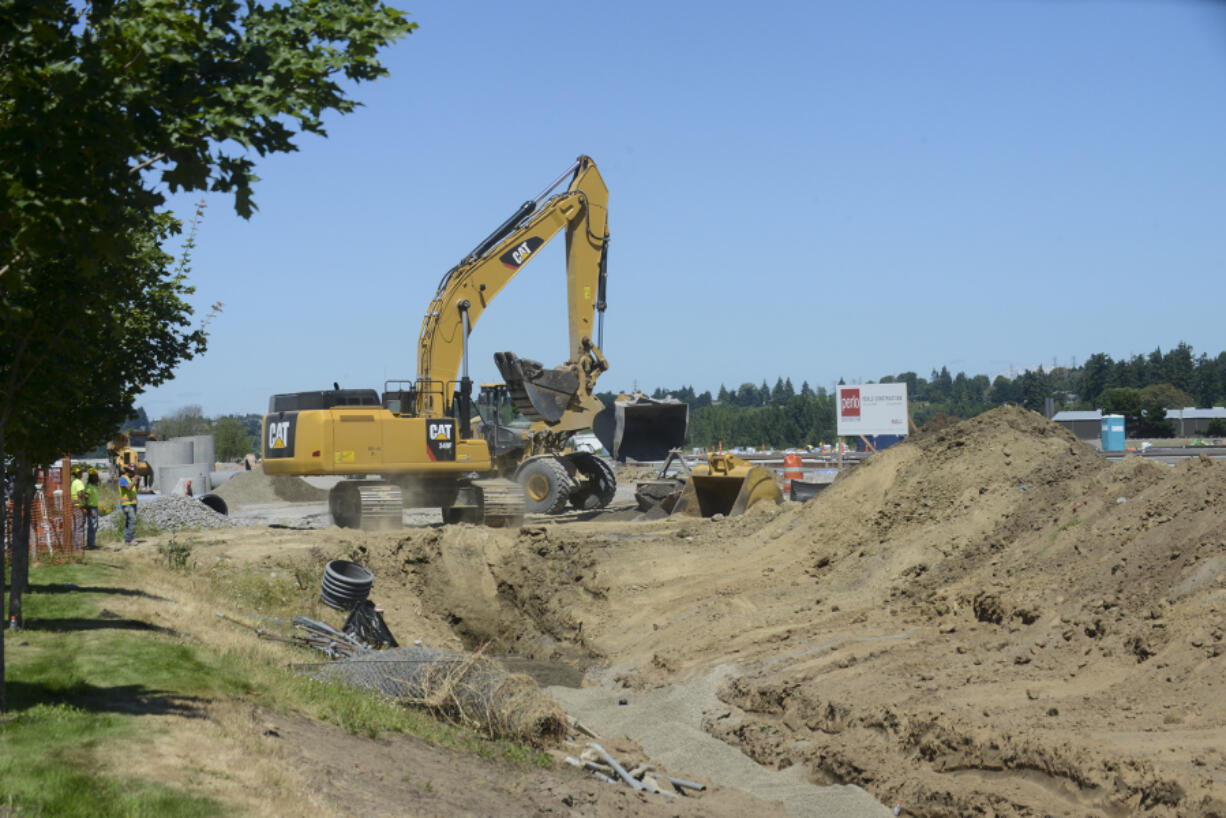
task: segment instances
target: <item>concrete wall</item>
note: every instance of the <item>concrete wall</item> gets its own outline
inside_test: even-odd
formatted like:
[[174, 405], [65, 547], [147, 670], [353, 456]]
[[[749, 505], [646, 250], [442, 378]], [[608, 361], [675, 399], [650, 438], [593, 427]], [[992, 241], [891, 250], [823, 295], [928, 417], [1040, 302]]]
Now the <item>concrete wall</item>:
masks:
[[212, 435], [198, 435], [187, 438], [192, 441], [194, 449], [192, 463], [208, 465], [210, 470], [214, 467], [215, 461], [215, 454], [214, 439]]
[[212, 435], [197, 435], [186, 437], [179, 437], [164, 441], [149, 441], [146, 446], [145, 459], [154, 469], [154, 489], [162, 494], [172, 492], [180, 478], [192, 479], [193, 491], [197, 496], [211, 490], [210, 474], [215, 466], [214, 441]]
[[210, 472], [211, 464], [181, 464], [155, 467], [155, 487], [160, 494], [168, 494], [172, 493], [180, 479], [190, 479], [192, 483], [193, 494], [197, 497], [211, 490]]
[[194, 445], [191, 438], [174, 438], [166, 441], [149, 441], [146, 446], [145, 459], [155, 470], [162, 466], [166, 466], [192, 463], [194, 455]]

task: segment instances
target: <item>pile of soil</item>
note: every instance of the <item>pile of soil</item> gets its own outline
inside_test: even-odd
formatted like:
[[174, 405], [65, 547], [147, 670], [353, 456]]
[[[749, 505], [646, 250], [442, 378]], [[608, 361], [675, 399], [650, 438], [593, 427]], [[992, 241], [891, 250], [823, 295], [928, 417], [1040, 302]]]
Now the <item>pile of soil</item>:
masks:
[[776, 659], [728, 684], [722, 697], [742, 713], [711, 720], [709, 728], [768, 765], [804, 764], [817, 780], [860, 784], [884, 799], [899, 798], [913, 814], [1079, 814], [1226, 815], [1222, 741], [1226, 736], [1226, 705], [1221, 696], [1226, 630], [1226, 465], [1198, 457], [1173, 468], [1133, 457], [1113, 465], [1055, 425], [1022, 410], [1001, 409], [884, 452], [809, 504], [779, 539], [793, 547], [808, 540], [814, 559], [808, 570], [828, 603], [818, 629], [834, 639], [824, 651]]
[[275, 476], [266, 475], [260, 465], [248, 471], [243, 471], [228, 479], [212, 492], [225, 500], [228, 506], [236, 508], [252, 505], [285, 502], [318, 503], [327, 501], [328, 490], [316, 488], [300, 477], [279, 475]]

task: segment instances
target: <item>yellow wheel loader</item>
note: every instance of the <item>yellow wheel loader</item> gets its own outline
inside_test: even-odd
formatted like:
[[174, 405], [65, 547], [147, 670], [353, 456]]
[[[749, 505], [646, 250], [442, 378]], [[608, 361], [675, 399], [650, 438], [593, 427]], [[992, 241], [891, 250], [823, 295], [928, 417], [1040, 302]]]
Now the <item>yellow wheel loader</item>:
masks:
[[[269, 474], [346, 476], [330, 494], [330, 508], [338, 525], [368, 528], [400, 527], [402, 506], [440, 507], [444, 521], [513, 525], [527, 512], [557, 512], [569, 504], [583, 509], [609, 503], [617, 487], [610, 464], [587, 452], [566, 452], [572, 434], [590, 427], [604, 407], [594, 392], [597, 379], [609, 366], [602, 353], [608, 249], [607, 189], [591, 157], [582, 156], [537, 197], [524, 204], [444, 276], [422, 322], [417, 349], [417, 377], [385, 382], [382, 394], [373, 389], [334, 389], [272, 396], [263, 424], [264, 470]], [[566, 277], [570, 348], [567, 362], [551, 369], [508, 352], [494, 356], [505, 383], [484, 388], [476, 401], [468, 371], [468, 335], [501, 288], [560, 231], [566, 235]], [[569, 177], [565, 191], [552, 194]], [[520, 424], [507, 421], [517, 411]]]
[[106, 450], [110, 468], [112, 482], [117, 482], [127, 464], [136, 467], [138, 481], [141, 488], [152, 491], [153, 477], [153, 467], [144, 460], [146, 441], [151, 438], [147, 431], [134, 430], [128, 433], [119, 432], [114, 439], [107, 444]]

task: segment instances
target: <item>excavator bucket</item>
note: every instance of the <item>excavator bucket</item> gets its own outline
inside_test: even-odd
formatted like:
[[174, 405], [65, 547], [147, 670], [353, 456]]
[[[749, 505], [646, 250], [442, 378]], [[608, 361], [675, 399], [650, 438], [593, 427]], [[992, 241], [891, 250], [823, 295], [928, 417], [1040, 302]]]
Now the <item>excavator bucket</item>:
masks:
[[672, 515], [711, 517], [717, 514], [732, 516], [744, 513], [754, 505], [764, 502], [780, 503], [783, 499], [782, 492], [771, 470], [761, 466], [756, 466], [733, 455], [711, 454], [706, 465], [695, 466], [673, 510]]
[[593, 421], [593, 431], [604, 447], [614, 459], [621, 461], [629, 459], [644, 462], [665, 460], [671, 450], [679, 448], [684, 444], [688, 423], [688, 404], [677, 400], [659, 400], [640, 395], [632, 397], [619, 396], [612, 407], [607, 407], [596, 415]]
[[513, 404], [520, 413], [530, 420], [556, 424], [563, 416], [579, 388], [579, 380], [572, 368], [565, 366], [547, 370], [538, 362], [520, 358], [509, 351], [494, 354], [495, 362], [507, 386], [508, 392]]

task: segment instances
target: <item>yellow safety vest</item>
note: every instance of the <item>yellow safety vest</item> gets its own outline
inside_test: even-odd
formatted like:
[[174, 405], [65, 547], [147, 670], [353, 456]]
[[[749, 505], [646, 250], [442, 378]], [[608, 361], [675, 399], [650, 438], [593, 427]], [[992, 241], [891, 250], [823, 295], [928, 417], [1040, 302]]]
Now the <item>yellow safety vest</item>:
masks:
[[137, 505], [137, 490], [135, 481], [124, 474], [119, 480], [120, 505]]

